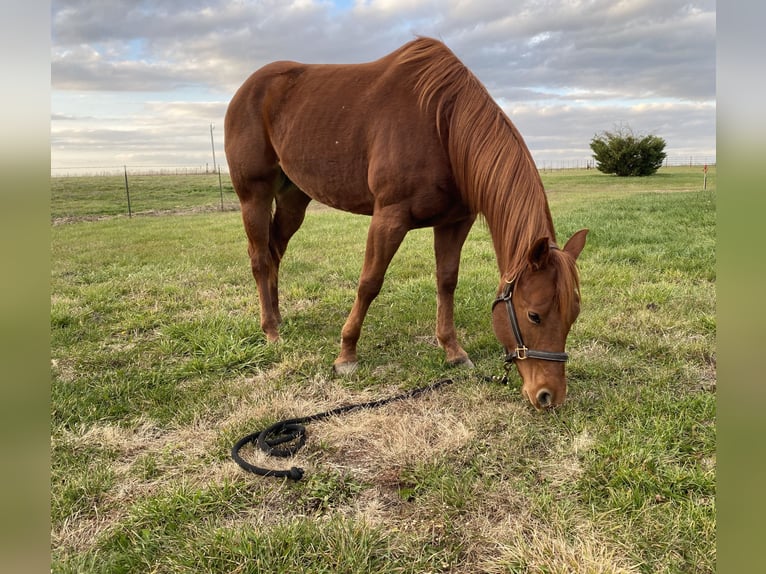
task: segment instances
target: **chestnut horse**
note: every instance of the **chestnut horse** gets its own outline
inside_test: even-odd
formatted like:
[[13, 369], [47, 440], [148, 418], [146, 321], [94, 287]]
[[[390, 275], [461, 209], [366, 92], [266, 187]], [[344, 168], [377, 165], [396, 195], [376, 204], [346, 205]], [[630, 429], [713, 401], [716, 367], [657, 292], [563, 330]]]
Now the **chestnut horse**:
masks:
[[367, 310], [382, 286], [386, 269], [409, 229], [433, 227], [436, 264], [437, 302], [436, 336], [450, 364], [473, 365], [457, 339], [452, 315], [461, 248], [478, 214], [486, 219], [501, 276], [498, 294], [508, 304], [493, 306], [493, 330], [507, 352], [507, 360], [516, 362], [523, 381], [522, 391], [536, 408], [559, 405], [567, 393], [563, 359], [566, 337], [579, 312], [579, 284], [575, 261], [584, 245], [587, 229], [575, 233], [562, 250], [557, 248], [553, 224], [541, 179], [520, 133], [473, 74], [442, 42], [420, 37], [375, 62], [350, 65], [308, 65], [285, 61], [271, 63], [253, 73], [234, 95], [225, 117], [225, 149], [233, 185], [239, 197], [253, 275], [258, 286], [261, 326], [269, 342], [279, 338], [278, 270], [289, 241], [302, 223], [307, 206], [312, 199], [341, 210], [371, 216], [363, 266], [353, 307], [342, 329], [340, 353], [334, 363], [335, 372], [349, 372], [357, 365], [357, 343]]

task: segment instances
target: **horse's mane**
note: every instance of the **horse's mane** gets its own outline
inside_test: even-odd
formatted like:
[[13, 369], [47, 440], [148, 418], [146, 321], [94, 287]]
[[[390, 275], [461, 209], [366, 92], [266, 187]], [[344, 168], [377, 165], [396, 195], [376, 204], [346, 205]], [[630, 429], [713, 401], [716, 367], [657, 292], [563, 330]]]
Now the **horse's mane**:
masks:
[[556, 297], [562, 318], [570, 324], [576, 319], [575, 309], [580, 297], [579, 284], [579, 275], [575, 259], [570, 255], [559, 249], [554, 249], [549, 252], [551, 260], [558, 270], [557, 274]]
[[[406, 44], [393, 54], [397, 63], [405, 67], [416, 80], [414, 87], [421, 108], [436, 114], [437, 129], [446, 146], [455, 180], [467, 205], [475, 212], [483, 215], [491, 232], [501, 274], [508, 280], [518, 277], [528, 266], [527, 255], [531, 246], [537, 239], [547, 236], [552, 244], [556, 242], [555, 232], [543, 185], [532, 157], [518, 130], [471, 71], [442, 43], [433, 39], [420, 37]], [[574, 296], [578, 287], [577, 271], [572, 258], [557, 250], [551, 250], [551, 261], [557, 266], [559, 302], [562, 312], [571, 308], [572, 302], [569, 297]]]

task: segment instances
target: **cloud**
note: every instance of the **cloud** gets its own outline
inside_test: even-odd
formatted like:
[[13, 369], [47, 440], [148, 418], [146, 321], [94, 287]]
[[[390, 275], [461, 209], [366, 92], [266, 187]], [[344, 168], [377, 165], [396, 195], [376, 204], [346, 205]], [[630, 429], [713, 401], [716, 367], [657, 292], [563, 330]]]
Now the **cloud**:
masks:
[[668, 103], [640, 104], [632, 106], [619, 106], [614, 104], [575, 106], [570, 105], [540, 106], [533, 103], [503, 107], [525, 137], [526, 141], [536, 158], [549, 161], [561, 161], [569, 159], [587, 160], [591, 155], [589, 144], [594, 135], [603, 131], [614, 129], [616, 125], [627, 124], [637, 133], [658, 135], [666, 140], [668, 153], [675, 160], [686, 160], [690, 155], [708, 159], [715, 156], [715, 105], [710, 103]]
[[[144, 131], [151, 125], [164, 125], [168, 134], [177, 129], [174, 122], [182, 121], [173, 109], [188, 103], [218, 102], [214, 119], [204, 114], [192, 120], [201, 134], [210, 123], [221, 125], [226, 102], [248, 74], [268, 62], [280, 59], [328, 63], [359, 62], [377, 59], [419, 34], [441, 38], [485, 84], [495, 99], [507, 109], [525, 112], [519, 119], [534, 155], [539, 156], [540, 133], [556, 127], [552, 120], [566, 118], [570, 132], [580, 134], [610, 128], [614, 122], [656, 114], [655, 126], [675, 130], [684, 150], [697, 140], [705, 150], [715, 150], [715, 3], [710, 0], [479, 0], [362, 0], [338, 2], [327, 0], [242, 0], [238, 1], [166, 0], [54, 0], [52, 6], [52, 134], [80, 120], [85, 126], [89, 113], [72, 105], [71, 93], [95, 100], [132, 100], [130, 115], [116, 109], [110, 114], [117, 135], [129, 125]], [[63, 147], [60, 140], [52, 140], [52, 159], [57, 161], [72, 151], [74, 134]], [[155, 130], [144, 144], [161, 147], [162, 130]], [[152, 101], [166, 102], [165, 110], [148, 103]], [[664, 119], [677, 113], [675, 122]], [[583, 151], [580, 144], [571, 154]]]
[[637, 2], [632, 0], [625, 9], [620, 2], [534, 2], [501, 20], [480, 22], [476, 28], [458, 39], [459, 48], [473, 55], [466, 59], [490, 86], [546, 86], [618, 91], [628, 97], [657, 95], [689, 99], [711, 99], [715, 97], [715, 12], [690, 9], [682, 2]]

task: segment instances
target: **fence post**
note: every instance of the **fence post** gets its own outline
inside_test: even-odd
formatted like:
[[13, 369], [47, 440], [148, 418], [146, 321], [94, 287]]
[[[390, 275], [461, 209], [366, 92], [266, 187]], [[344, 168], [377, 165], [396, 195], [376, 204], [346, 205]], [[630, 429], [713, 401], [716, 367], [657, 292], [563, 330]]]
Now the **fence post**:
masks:
[[130, 198], [129, 189], [127, 170], [126, 165], [124, 165], [124, 175], [125, 187], [127, 199], [128, 210], [129, 218], [132, 218], [132, 214]]
[[220, 210], [222, 211], [224, 210], [223, 201], [223, 195], [221, 177], [221, 171], [220, 164], [217, 168], [218, 174], [218, 178], [220, 194]]

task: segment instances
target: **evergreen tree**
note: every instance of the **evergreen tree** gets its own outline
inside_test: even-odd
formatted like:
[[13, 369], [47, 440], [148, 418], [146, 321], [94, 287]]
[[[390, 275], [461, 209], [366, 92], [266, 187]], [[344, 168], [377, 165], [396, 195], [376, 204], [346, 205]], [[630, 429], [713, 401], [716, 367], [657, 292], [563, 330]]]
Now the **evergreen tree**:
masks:
[[612, 132], [605, 131], [600, 134], [595, 135], [590, 144], [597, 167], [601, 172], [621, 176], [644, 176], [654, 174], [661, 166], [666, 157], [664, 150], [666, 143], [664, 139], [653, 135], [635, 135], [630, 128], [621, 127]]

